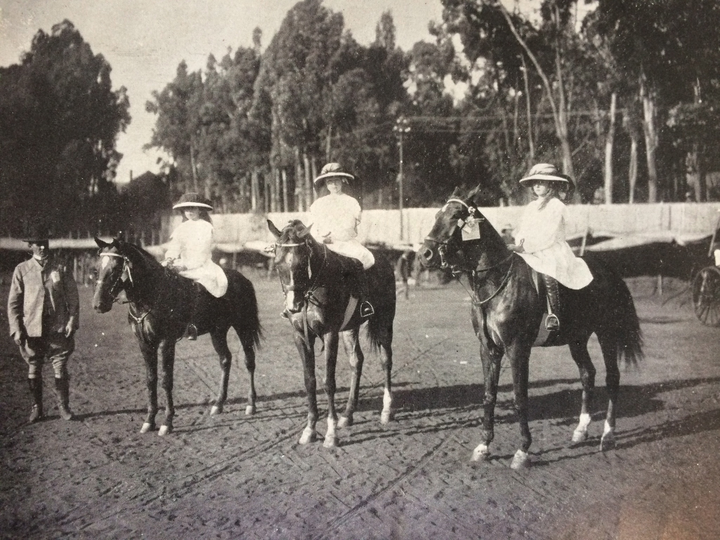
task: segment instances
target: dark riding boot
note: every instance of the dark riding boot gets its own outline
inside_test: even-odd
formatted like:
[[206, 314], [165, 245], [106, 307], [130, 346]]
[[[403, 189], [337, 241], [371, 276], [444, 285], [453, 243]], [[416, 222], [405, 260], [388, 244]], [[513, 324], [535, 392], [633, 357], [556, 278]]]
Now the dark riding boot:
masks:
[[558, 282], [553, 278], [543, 273], [543, 279], [547, 290], [548, 306], [548, 313], [545, 324], [548, 331], [553, 332], [557, 332], [560, 327], [560, 323], [557, 314], [559, 311], [559, 289]]
[[203, 287], [197, 283], [194, 284], [195, 292], [190, 321], [187, 327], [185, 336], [188, 340], [193, 341], [197, 340], [198, 336], [198, 330], [196, 324], [202, 301]]
[[44, 418], [43, 412], [42, 391], [42, 377], [37, 377], [35, 378], [29, 378], [28, 381], [30, 392], [33, 399], [33, 404], [29, 420], [30, 424], [36, 422]]
[[68, 421], [72, 420], [74, 416], [69, 407], [69, 378], [55, 378], [55, 388], [58, 401], [58, 407], [60, 415], [62, 419]]
[[374, 309], [372, 305], [369, 301], [369, 290], [365, 271], [362, 265], [359, 261], [355, 261], [354, 267], [354, 271], [360, 305], [360, 314], [361, 318], [366, 318], [372, 316], [374, 313]]

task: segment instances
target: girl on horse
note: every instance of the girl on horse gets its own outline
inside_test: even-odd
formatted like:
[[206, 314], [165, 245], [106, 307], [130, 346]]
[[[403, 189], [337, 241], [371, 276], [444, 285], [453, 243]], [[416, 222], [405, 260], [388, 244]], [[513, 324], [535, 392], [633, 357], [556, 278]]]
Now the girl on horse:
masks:
[[527, 205], [515, 238], [514, 250], [535, 270], [542, 276], [546, 286], [549, 304], [546, 325], [547, 331], [559, 331], [559, 320], [556, 314], [559, 307], [559, 295], [558, 282], [571, 289], [582, 289], [594, 279], [585, 261], [575, 256], [565, 238], [565, 227], [567, 212], [566, 206], [560, 199], [560, 193], [567, 192], [571, 185], [571, 179], [566, 175], [559, 173], [555, 166], [542, 162], [532, 167], [528, 175], [520, 180], [520, 184], [531, 188], [536, 199]]
[[173, 231], [163, 265], [176, 270], [180, 276], [191, 279], [196, 283], [196, 292], [191, 320], [188, 326], [186, 335], [189, 340], [197, 340], [196, 316], [199, 312], [204, 289], [217, 299], [226, 293], [228, 285], [227, 277], [222, 268], [213, 262], [211, 257], [214, 244], [214, 229], [209, 214], [214, 208], [196, 193], [186, 193], [173, 208], [182, 212], [184, 221]]
[[310, 219], [312, 223], [312, 233], [316, 240], [324, 243], [333, 251], [351, 258], [354, 263], [353, 273], [360, 302], [360, 316], [367, 317], [373, 315], [374, 309], [368, 300], [367, 284], [365, 271], [376, 263], [373, 254], [357, 240], [357, 228], [361, 218], [361, 208], [357, 200], [343, 192], [343, 185], [354, 179], [353, 175], [345, 171], [339, 163], [328, 163], [323, 168], [320, 175], [314, 179], [314, 187], [319, 193], [325, 185], [329, 194], [320, 197], [310, 206]]

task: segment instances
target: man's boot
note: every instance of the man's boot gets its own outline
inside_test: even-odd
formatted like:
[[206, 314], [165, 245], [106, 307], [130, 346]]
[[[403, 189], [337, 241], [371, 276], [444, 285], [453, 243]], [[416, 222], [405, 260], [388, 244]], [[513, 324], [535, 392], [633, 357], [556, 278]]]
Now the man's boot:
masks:
[[548, 313], [545, 324], [546, 328], [549, 332], [559, 332], [560, 324], [557, 314], [559, 311], [559, 289], [558, 282], [553, 278], [546, 274], [542, 274], [545, 285], [546, 286], [548, 302]]
[[372, 305], [369, 301], [369, 292], [366, 274], [361, 262], [359, 261], [355, 261], [354, 267], [359, 299], [360, 303], [360, 316], [364, 318], [371, 317], [374, 313], [374, 309]]
[[69, 378], [55, 378], [55, 388], [58, 400], [58, 407], [60, 415], [62, 419], [68, 421], [73, 419], [73, 414], [69, 408]]
[[42, 378], [38, 376], [35, 378], [29, 378], [28, 381], [30, 391], [33, 401], [29, 422], [33, 423], [43, 419], [44, 417], [43, 413], [42, 392]]

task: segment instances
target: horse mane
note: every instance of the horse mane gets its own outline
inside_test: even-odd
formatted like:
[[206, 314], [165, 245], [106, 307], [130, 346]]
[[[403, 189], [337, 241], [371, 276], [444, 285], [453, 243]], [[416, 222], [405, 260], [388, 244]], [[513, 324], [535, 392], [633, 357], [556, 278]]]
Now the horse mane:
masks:
[[140, 258], [146, 266], [148, 270], [153, 271], [161, 270], [162, 266], [155, 258], [155, 257], [138, 245], [124, 241], [119, 241], [118, 246], [123, 250], [128, 250]]

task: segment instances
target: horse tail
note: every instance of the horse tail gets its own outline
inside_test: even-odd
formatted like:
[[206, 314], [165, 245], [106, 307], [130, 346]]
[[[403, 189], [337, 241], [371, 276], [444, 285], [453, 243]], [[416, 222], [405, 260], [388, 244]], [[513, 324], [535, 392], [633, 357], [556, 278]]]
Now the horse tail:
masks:
[[618, 285], [615, 290], [617, 295], [617, 306], [613, 313], [616, 342], [616, 347], [618, 356], [624, 358], [626, 365], [636, 366], [644, 357], [643, 350], [643, 337], [641, 327], [632, 296], [625, 282], [618, 276]]
[[369, 318], [367, 328], [367, 336], [373, 351], [377, 353], [382, 346], [390, 347], [393, 339], [393, 325], [396, 309], [395, 276], [393, 268], [387, 260], [376, 255], [376, 264], [372, 267], [374, 275], [371, 288], [378, 294], [373, 295], [375, 314]]

